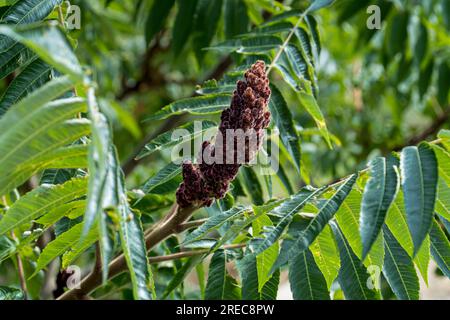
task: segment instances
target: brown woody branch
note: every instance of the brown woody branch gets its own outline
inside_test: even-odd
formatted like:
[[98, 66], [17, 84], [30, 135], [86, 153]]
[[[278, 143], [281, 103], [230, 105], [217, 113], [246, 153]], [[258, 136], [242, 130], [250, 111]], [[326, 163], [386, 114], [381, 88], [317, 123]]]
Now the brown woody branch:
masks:
[[150, 62], [154, 56], [158, 53], [166, 50], [167, 49], [160, 46], [160, 40], [162, 35], [161, 31], [156, 37], [153, 43], [146, 51], [142, 60], [141, 68], [142, 72], [139, 78], [134, 84], [130, 85], [127, 83], [126, 79], [122, 79], [122, 91], [115, 97], [119, 100], [123, 100], [132, 94], [141, 91], [141, 89], [145, 87], [149, 87], [159, 82], [160, 82], [161, 77], [157, 71], [151, 68]]
[[[151, 264], [174, 260], [183, 258], [188, 257], [197, 256], [202, 254], [206, 254], [210, 252], [210, 249], [203, 249], [201, 250], [183, 251], [168, 255], [164, 256], [150, 257], [149, 259], [149, 263]], [[225, 245], [221, 248], [226, 249], [238, 249], [243, 248], [247, 245], [244, 243], [241, 243], [237, 244]]]
[[450, 105], [440, 114], [434, 120], [427, 128], [418, 134], [410, 138], [403, 144], [397, 146], [392, 149], [397, 151], [402, 149], [407, 146], [416, 145], [422, 141], [426, 140], [428, 137], [436, 134], [442, 126], [448, 122], [450, 118]]
[[[162, 220], [154, 228], [145, 238], [146, 246], [147, 250], [151, 250], [156, 245], [172, 235], [177, 233], [179, 226], [186, 222], [197, 208], [193, 207], [183, 208], [179, 208], [175, 205], [172, 210], [168, 213], [167, 218]], [[59, 300], [77, 300], [82, 299], [87, 296], [91, 292], [102, 284], [102, 280], [101, 269], [94, 268], [94, 270], [82, 280], [78, 289], [72, 289], [66, 292], [57, 299]], [[122, 253], [109, 264], [109, 273], [108, 278], [110, 279], [127, 270], [127, 264], [124, 256]]]
[[[16, 255], [17, 270], [21, 288], [24, 296], [24, 299], [27, 300], [28, 298], [28, 292], [24, 269], [22, 259], [19, 252], [17, 252]], [[11, 235], [14, 241], [17, 241], [17, 239], [14, 232], [11, 232]], [[6, 201], [4, 201], [4, 202], [6, 206]]]

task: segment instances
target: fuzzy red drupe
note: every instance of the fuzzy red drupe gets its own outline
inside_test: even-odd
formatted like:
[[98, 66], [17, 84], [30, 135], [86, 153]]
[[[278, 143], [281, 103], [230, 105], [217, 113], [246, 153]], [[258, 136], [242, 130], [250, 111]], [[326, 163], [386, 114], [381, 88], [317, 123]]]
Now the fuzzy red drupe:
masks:
[[[268, 106], [271, 92], [269, 86], [269, 81], [266, 74], [264, 61], [258, 61], [245, 72], [245, 81], [238, 81], [232, 99], [230, 107], [222, 112], [218, 135], [214, 144], [207, 141], [203, 142], [202, 151], [198, 159], [198, 165], [188, 161], [183, 164], [183, 180], [176, 193], [178, 203], [180, 207], [197, 206], [210, 206], [214, 199], [222, 198], [228, 190], [230, 182], [234, 180], [241, 165], [253, 161], [262, 143], [264, 132], [270, 122], [270, 113]], [[224, 160], [211, 163], [204, 160], [205, 156], [217, 157], [220, 151], [219, 159]], [[239, 133], [244, 134], [245, 148], [238, 147]], [[252, 134], [255, 138], [255, 143], [250, 143]]]

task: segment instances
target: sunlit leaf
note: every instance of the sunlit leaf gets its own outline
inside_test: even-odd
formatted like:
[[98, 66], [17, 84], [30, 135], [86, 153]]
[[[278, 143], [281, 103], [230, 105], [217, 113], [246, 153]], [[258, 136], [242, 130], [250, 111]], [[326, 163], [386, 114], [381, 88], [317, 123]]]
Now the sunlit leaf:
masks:
[[83, 225], [81, 222], [67, 231], [61, 234], [54, 240], [49, 243], [44, 249], [40, 255], [37, 264], [34, 274], [31, 277], [35, 276], [38, 272], [47, 266], [51, 261], [60, 256], [76, 244], [80, 237], [82, 230]]
[[[256, 256], [256, 264], [258, 279], [258, 292], [262, 291], [265, 284], [270, 280], [271, 276], [270, 271], [277, 258], [279, 250], [279, 246], [278, 243], [274, 243], [271, 247]], [[264, 232], [265, 228], [273, 226], [271, 219], [265, 214], [256, 219], [252, 224], [253, 237], [260, 235]]]
[[327, 283], [328, 290], [330, 289], [333, 282], [336, 278], [338, 274], [340, 267], [339, 253], [333, 236], [331, 228], [327, 225], [310, 246], [309, 248], [313, 255], [316, 263], [318, 267], [322, 273]]
[[409, 256], [413, 257], [413, 244], [410, 232], [408, 226], [405, 208], [404, 203], [403, 192], [400, 191], [388, 211], [385, 222], [391, 232], [396, 239]]
[[[352, 250], [359, 260], [362, 260], [362, 240], [359, 231], [360, 213], [361, 209], [362, 195], [357, 189], [353, 189], [341, 205], [335, 216], [341, 230]], [[382, 267], [384, 257], [383, 244], [383, 240], [381, 234], [380, 234], [372, 247], [372, 249], [366, 258], [363, 262], [366, 267], [373, 265]]]
[[72, 201], [86, 194], [87, 179], [83, 178], [71, 180], [61, 185], [43, 185], [31, 191], [14, 203], [12, 207], [7, 212], [4, 217], [0, 220], [0, 234], [4, 234], [9, 231], [25, 223], [30, 222], [51, 210], [67, 202]]
[[428, 235], [423, 242], [420, 249], [419, 250], [413, 260], [414, 264], [416, 265], [426, 284], [428, 285], [428, 269], [430, 261], [430, 241]]

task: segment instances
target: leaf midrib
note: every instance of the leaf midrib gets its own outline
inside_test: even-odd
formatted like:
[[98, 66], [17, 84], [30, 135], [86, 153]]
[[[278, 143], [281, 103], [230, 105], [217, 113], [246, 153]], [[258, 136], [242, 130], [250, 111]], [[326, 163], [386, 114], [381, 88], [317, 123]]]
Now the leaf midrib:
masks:
[[375, 239], [376, 241], [377, 236], [374, 232], [376, 229], [378, 222], [379, 217], [381, 213], [381, 210], [383, 202], [385, 197], [386, 189], [386, 178], [387, 172], [386, 161], [383, 157], [383, 170], [382, 187], [382, 191], [380, 194], [380, 199], [376, 213], [375, 218], [375, 224], [372, 225], [371, 230], [371, 235], [370, 242], [372, 242], [372, 246]]
[[386, 243], [386, 247], [393, 262], [403, 286], [404, 289], [409, 300], [411, 300], [408, 289], [403, 279], [402, 273], [400, 271], [398, 267], [395, 259], [394, 256], [391, 251], [390, 248], [389, 244]]
[[425, 211], [424, 213], [425, 207], [425, 203], [424, 196], [425, 198], [424, 191], [424, 181], [422, 164], [422, 160], [420, 156], [420, 152], [418, 149], [417, 153], [419, 168], [419, 173], [421, 188], [420, 187], [421, 191], [421, 222], [422, 222], [420, 226], [421, 234], [424, 229], [424, 225]]
[[345, 239], [343, 235], [339, 229], [338, 230], [338, 231], [347, 254], [350, 261], [355, 274], [357, 279], [357, 282], [360, 288], [365, 300], [367, 300], [367, 297], [365, 292], [361, 284], [361, 280], [358, 273], [351, 254], [352, 253], [348, 247], [345, 241]]

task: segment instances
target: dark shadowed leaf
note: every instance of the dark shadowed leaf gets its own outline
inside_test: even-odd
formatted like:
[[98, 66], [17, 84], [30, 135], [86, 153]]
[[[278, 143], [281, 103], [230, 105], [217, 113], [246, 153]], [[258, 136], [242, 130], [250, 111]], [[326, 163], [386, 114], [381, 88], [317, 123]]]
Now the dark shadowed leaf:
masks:
[[3, 52], [0, 56], [0, 80], [10, 74], [20, 66], [28, 63], [32, 60], [36, 58], [36, 55], [29, 49], [25, 46], [20, 43], [16, 43], [7, 51]]
[[367, 284], [371, 281], [370, 275], [361, 260], [355, 255], [340, 229], [336, 223], [332, 222], [331, 226], [338, 244], [339, 252], [340, 252], [341, 266], [338, 277], [338, 280], [346, 299], [351, 300], [370, 300], [379, 299], [379, 293], [374, 290], [369, 288]]
[[321, 49], [321, 41], [317, 22], [313, 16], [309, 15], [305, 16], [305, 20], [308, 26], [312, 36], [314, 46], [313, 46], [316, 56], [316, 60], [319, 55], [320, 55]]
[[393, 166], [398, 166], [398, 160], [392, 157], [388, 158], [378, 157], [373, 160], [370, 165], [370, 178], [367, 183], [364, 190], [361, 209], [360, 224], [360, 230], [363, 246], [362, 259], [364, 260], [381, 231], [388, 210], [397, 193], [399, 184], [397, 174]]
[[0, 300], [24, 300], [24, 296], [23, 292], [19, 289], [13, 288], [12, 287], [0, 286]]
[[186, 44], [188, 40], [191, 31], [193, 27], [195, 11], [197, 6], [198, 0], [177, 0], [178, 10], [173, 29], [172, 38], [172, 47], [176, 55], [179, 55]]
[[36, 53], [41, 59], [61, 72], [70, 76], [77, 81], [82, 80], [83, 76], [83, 71], [76, 57], [73, 52], [71, 47], [65, 36], [58, 27], [51, 25], [42, 25], [20, 26], [14, 28], [3, 24], [0, 28], [0, 33], [9, 37], [23, 44]]
[[166, 288], [163, 294], [162, 299], [164, 299], [175, 289], [181, 284], [189, 273], [196, 265], [202, 261], [203, 257], [202, 255], [199, 255], [192, 258], [189, 258], [177, 272], [169, 283], [168, 283]]
[[449, 100], [450, 84], [450, 64], [445, 60], [443, 61], [442, 61], [438, 68], [438, 84], [437, 82], [438, 87], [437, 98], [440, 105], [445, 109], [448, 105]]
[[146, 144], [144, 148], [138, 155], [135, 159], [140, 159], [153, 153], [154, 152], [174, 147], [182, 143], [185, 143], [193, 140], [199, 137], [201, 138], [204, 133], [208, 130], [216, 127], [216, 123], [209, 121], [204, 121], [200, 122], [190, 123], [164, 133], [160, 135], [147, 144]]
[[145, 193], [149, 193], [153, 190], [160, 186], [164, 185], [164, 184], [169, 182], [173, 179], [181, 174], [182, 170], [182, 165], [171, 162], [163, 168], [157, 173], [149, 179], [147, 181], [144, 185], [142, 189]]
[[218, 113], [230, 105], [231, 100], [231, 96], [228, 94], [212, 94], [197, 97], [178, 100], [164, 107], [153, 115], [146, 119], [145, 121], [166, 119], [171, 116], [181, 114], [186, 112], [192, 114], [197, 115]]
[[276, 226], [265, 235], [261, 242], [259, 242], [254, 251], [255, 254], [259, 254], [270, 247], [279, 239], [286, 228], [292, 220], [292, 217], [297, 213], [310, 201], [316, 196], [322, 192], [322, 189], [317, 189], [313, 191], [305, 188], [300, 191], [300, 192], [281, 203], [281, 204], [272, 210], [271, 213], [280, 217], [280, 219]]
[[11, 1], [12, 5], [1, 15], [0, 20], [2, 23], [9, 24], [27, 24], [38, 21], [42, 20], [49, 15], [56, 5], [59, 5], [64, 1], [60, 0], [22, 0], [20, 1]]
[[329, 300], [330, 296], [328, 290], [326, 280], [318, 267], [310, 250], [307, 249], [298, 255], [289, 262], [289, 280], [294, 300]]
[[283, 144], [287, 149], [292, 160], [296, 166], [297, 170], [300, 171], [301, 150], [300, 145], [300, 140], [294, 126], [292, 115], [280, 91], [273, 85], [271, 85], [271, 92], [272, 90], [271, 98], [269, 103], [269, 107], [276, 126], [279, 130]]
[[247, 7], [245, 1], [237, 0], [225, 0], [224, 11], [225, 34], [228, 39], [236, 35], [244, 33], [248, 30], [249, 23], [249, 19], [247, 13]]
[[202, 62], [205, 52], [203, 49], [209, 46], [216, 32], [220, 18], [222, 7], [223, 1], [221, 0], [212, 1], [206, 0], [199, 0], [197, 7], [196, 14], [194, 22], [194, 33], [193, 44], [198, 63], [200, 64]]
[[23, 97], [41, 86], [50, 79], [50, 75], [51, 67], [39, 59], [37, 59], [31, 63], [16, 77], [14, 79], [4, 93], [0, 101], [0, 117], [14, 104]]
[[273, 273], [271, 277], [265, 284], [260, 293], [260, 299], [263, 300], [276, 300], [280, 281], [280, 271], [278, 270]]
[[383, 273], [388, 282], [398, 299], [407, 300], [415, 300], [419, 299], [419, 281], [411, 258], [394, 237], [388, 228], [384, 228], [385, 250], [385, 259], [383, 267]]
[[250, 167], [245, 166], [240, 169], [240, 175], [242, 175], [243, 181], [245, 187], [246, 193], [250, 195], [252, 202], [256, 205], [262, 205], [264, 202], [262, 187], [260, 182], [254, 169]]
[[429, 231], [431, 227], [434, 211], [438, 176], [436, 156], [431, 148], [427, 144], [422, 144], [418, 147], [407, 147], [402, 150], [401, 159], [402, 186], [404, 194], [405, 207], [409, 226], [414, 244], [414, 254], [416, 254]]
[[309, 247], [333, 217], [342, 203], [350, 192], [357, 178], [357, 175], [352, 175], [339, 186], [333, 196], [325, 202], [325, 203], [321, 208], [318, 214], [309, 222], [307, 227], [300, 233], [297, 239], [296, 238], [286, 255], [280, 255], [275, 266], [278, 267], [286, 263], [288, 259], [290, 260], [296, 257]]
[[237, 265], [242, 281], [242, 299], [249, 300], [259, 300], [258, 283], [257, 266], [256, 257], [250, 254], [246, 256], [242, 259], [237, 261]]
[[205, 291], [205, 300], [231, 300], [240, 299], [240, 291], [235, 280], [228, 274], [226, 267], [226, 252], [222, 250], [219, 250], [214, 253], [210, 263], [207, 285]]

